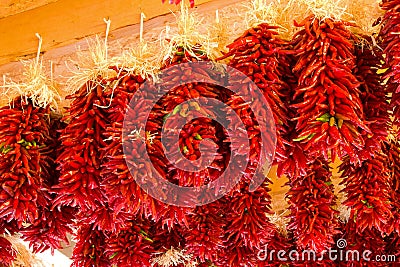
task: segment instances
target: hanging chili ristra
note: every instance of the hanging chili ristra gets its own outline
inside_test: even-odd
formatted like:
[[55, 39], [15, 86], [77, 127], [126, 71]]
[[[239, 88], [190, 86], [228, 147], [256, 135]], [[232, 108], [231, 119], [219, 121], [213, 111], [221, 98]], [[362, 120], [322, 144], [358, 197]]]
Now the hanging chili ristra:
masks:
[[[343, 252], [342, 261], [340, 257], [338, 257], [336, 262], [337, 266], [344, 267], [373, 267], [388, 266], [389, 262], [375, 261], [381, 256], [386, 257], [387, 254], [386, 245], [381, 233], [376, 229], [366, 229], [361, 232], [358, 229], [357, 224], [351, 216], [349, 220], [343, 227], [344, 230], [342, 235], [338, 236], [337, 244], [346, 244], [345, 247], [341, 247]], [[348, 253], [345, 259], [347, 251], [353, 251], [353, 256]], [[338, 241], [340, 239], [343, 241]], [[340, 243], [344, 241], [345, 243]]]
[[359, 89], [360, 83], [354, 75], [355, 65], [354, 47], [352, 43], [354, 37], [346, 27], [346, 23], [328, 18], [321, 20], [311, 16], [295, 26], [305, 27], [295, 34], [293, 41], [294, 49], [297, 60], [293, 70], [298, 80], [298, 85], [293, 96], [294, 102], [293, 106], [296, 110], [296, 126], [297, 138], [293, 140], [305, 144], [304, 149], [309, 156], [316, 157], [323, 155], [327, 161], [330, 152], [332, 160], [337, 155], [341, 158], [346, 155], [350, 156], [351, 162], [359, 164], [360, 160], [358, 153], [365, 145], [361, 133], [361, 129], [371, 135], [370, 129], [366, 125]]
[[370, 231], [377, 230], [382, 233], [388, 233], [391, 227], [389, 223], [392, 219], [391, 204], [390, 197], [391, 193], [390, 182], [391, 180], [387, 164], [387, 155], [381, 150], [387, 137], [387, 131], [389, 122], [388, 107], [386, 100], [386, 93], [379, 70], [381, 52], [377, 49], [371, 49], [366, 47], [356, 46], [357, 63], [356, 74], [361, 83], [360, 89], [361, 93], [360, 95], [365, 113], [366, 120], [373, 131], [371, 134], [361, 129], [361, 134], [365, 144], [364, 148], [359, 153], [360, 159], [363, 161], [360, 166], [355, 165], [349, 157], [345, 157], [340, 167], [343, 171], [342, 176], [345, 187], [343, 191], [347, 193], [347, 199], [344, 204], [351, 208], [351, 219], [354, 220], [355, 227], [359, 233], [364, 233], [366, 228]]
[[288, 73], [289, 63], [289, 59], [285, 53], [284, 49], [286, 49], [288, 44], [277, 36], [276, 26], [272, 26], [266, 23], [262, 23], [255, 27], [248, 30], [244, 33], [231, 44], [227, 46], [229, 50], [220, 60], [228, 57], [232, 57], [228, 65], [242, 72], [251, 79], [262, 91], [271, 109], [273, 114], [277, 132], [277, 151], [275, 161], [280, 162], [286, 159], [285, 150], [285, 140], [281, 137], [285, 132], [285, 126], [289, 122], [287, 105], [283, 100], [290, 91], [290, 87], [283, 79], [283, 74]]
[[48, 118], [50, 110], [48, 106], [47, 108], [34, 107], [30, 99], [18, 98], [8, 105], [0, 109], [0, 118], [1, 122], [0, 137], [1, 148], [0, 169], [1, 194], [2, 198], [0, 201], [0, 217], [8, 221], [15, 220], [20, 228], [22, 228], [22, 223], [29, 223], [34, 224], [40, 217], [39, 213], [41, 209], [49, 206], [50, 196], [48, 192], [49, 188], [47, 181], [50, 177], [46, 177], [46, 166], [41, 160], [46, 154], [42, 155], [42, 151], [46, 151], [46, 146], [51, 138], [49, 134], [49, 122]]
[[[47, 207], [41, 207], [39, 214], [39, 219], [34, 223], [32, 223], [28, 226], [21, 229], [22, 238], [29, 243], [34, 253], [42, 252], [50, 248], [52, 249], [62, 249], [62, 243], [67, 244], [69, 243], [67, 235], [72, 233], [71, 225], [73, 224], [75, 210], [73, 208], [63, 207], [59, 209], [51, 210], [52, 201], [56, 197], [51, 194], [51, 201]], [[59, 174], [56, 170], [57, 165], [55, 160], [60, 152], [60, 145], [58, 141], [59, 134], [58, 131], [66, 126], [57, 118], [51, 114], [50, 128], [49, 131], [50, 137], [41, 151], [40, 165], [42, 166], [43, 177], [48, 188], [59, 182], [58, 181]]]
[[361, 130], [361, 133], [365, 142], [365, 147], [359, 153], [361, 159], [367, 159], [373, 157], [375, 151], [381, 150], [382, 141], [385, 141], [388, 135], [389, 115], [388, 113], [389, 107], [387, 100], [387, 88], [383, 83], [382, 72], [382, 52], [378, 47], [373, 46], [373, 40], [369, 37], [362, 35], [363, 43], [366, 42], [372, 45], [371, 47], [361, 44], [355, 45], [355, 54], [357, 58], [355, 73], [356, 76], [361, 83], [360, 88], [361, 93], [360, 96], [365, 114], [366, 121], [369, 126], [371, 133]]
[[223, 229], [226, 224], [226, 222], [223, 217], [224, 213], [221, 207], [226, 205], [220, 202], [224, 200], [218, 200], [205, 206], [198, 206], [189, 217], [188, 220], [189, 227], [182, 233], [185, 240], [185, 248], [188, 254], [192, 254], [197, 258], [199, 263], [204, 263], [211, 262], [215, 263], [219, 261], [219, 257], [224, 254], [223, 233]]
[[387, 156], [387, 169], [389, 173], [390, 177], [390, 198], [392, 205], [393, 209], [392, 211], [393, 217], [387, 225], [388, 229], [387, 232], [389, 233], [393, 232], [395, 235], [400, 236], [400, 181], [399, 177], [400, 173], [400, 150], [399, 143], [394, 140], [389, 140], [383, 144], [383, 151]]
[[[107, 120], [111, 122], [102, 133], [106, 144], [102, 151], [102, 155], [103, 161], [101, 165], [101, 174], [102, 180], [101, 185], [105, 192], [111, 211], [112, 209], [113, 228], [123, 228], [126, 221], [133, 218], [139, 212], [144, 215], [146, 206], [147, 208], [151, 204], [146, 204], [151, 198], [145, 194], [142, 190], [136, 183], [129, 170], [125, 160], [122, 137], [124, 117], [129, 103], [136, 92], [144, 81], [141, 76], [133, 75], [121, 70], [115, 69], [119, 75], [115, 83], [105, 91], [105, 98], [109, 105], [106, 111]], [[139, 112], [134, 115], [140, 116], [140, 108], [130, 112]], [[137, 153], [141, 148], [136, 148]]]
[[[199, 68], [193, 67], [176, 71], [179, 68], [168, 69], [168, 67], [188, 62], [209, 61], [200, 44], [189, 49], [176, 44], [174, 53], [165, 58], [162, 67], [162, 86], [167, 88], [174, 87], [161, 98], [151, 112], [146, 125], [146, 135], [152, 136], [151, 141], [147, 143], [147, 150], [154, 166], [160, 166], [159, 173], [167, 180], [178, 185], [187, 186], [204, 185], [218, 178], [225, 169], [228, 154], [227, 147], [224, 141], [224, 136], [219, 136], [219, 125], [210, 118], [214, 112], [212, 108], [196, 99], [200, 97], [211, 98], [218, 98], [220, 93], [218, 87], [204, 83], [190, 82], [197, 77], [208, 76], [212, 75]], [[173, 142], [163, 141], [163, 145], [179, 146], [181, 152], [187, 159], [194, 161], [200, 157], [200, 144], [214, 149], [217, 145], [217, 153], [213, 162], [200, 172], [181, 170], [173, 166], [167, 159], [162, 148], [161, 135], [163, 128], [168, 132], [174, 134], [179, 134], [179, 144]], [[157, 201], [153, 208], [157, 207], [156, 220], [160, 219], [171, 229], [175, 223], [188, 226], [187, 217], [193, 208], [185, 208], [164, 204]], [[176, 132], [180, 122], [184, 127], [180, 132]], [[178, 79], [181, 85], [175, 86]], [[211, 138], [212, 142], [202, 140]]]
[[327, 162], [322, 159], [317, 159], [310, 167], [306, 175], [293, 178], [290, 179], [290, 189], [287, 195], [291, 211], [291, 221], [288, 227], [293, 233], [297, 248], [302, 249], [310, 249], [318, 253], [331, 248], [334, 242], [334, 237], [338, 232], [338, 222], [336, 216], [339, 213], [333, 209], [333, 205], [335, 205], [336, 197], [334, 194], [330, 171]]
[[382, 233], [387, 233], [388, 225], [392, 217], [390, 195], [390, 176], [386, 165], [387, 157], [384, 153], [377, 151], [372, 158], [364, 161], [361, 166], [355, 167], [351, 164], [351, 160], [346, 156], [340, 166], [341, 177], [345, 179], [341, 182], [346, 185], [343, 191], [347, 193], [347, 198], [344, 204], [352, 209], [350, 217], [355, 223], [355, 227], [360, 234], [366, 229], [371, 230], [377, 230]]
[[385, 56], [385, 65], [383, 71], [385, 71], [385, 79], [387, 86], [388, 93], [392, 93], [390, 104], [394, 118], [394, 125], [399, 126], [400, 124], [400, 58], [399, 56], [400, 52], [400, 41], [398, 33], [400, 32], [400, 0], [384, 0], [381, 6], [386, 12], [382, 20], [382, 27], [379, 35], [381, 46], [384, 50], [383, 53]]
[[69, 114], [62, 119], [69, 124], [61, 131], [60, 139], [63, 149], [57, 160], [60, 176], [58, 184], [54, 185], [52, 189], [57, 195], [53, 207], [68, 206], [78, 208], [81, 215], [76, 215], [90, 224], [93, 223], [98, 227], [102, 229], [112, 229], [113, 222], [109, 214], [109, 209], [107, 205], [104, 201], [105, 197], [104, 193], [100, 186], [101, 180], [100, 174], [102, 161], [101, 154], [101, 149], [106, 145], [103, 139], [102, 133], [106, 128], [108, 123], [105, 108], [108, 104], [104, 95], [104, 90], [113, 80], [113, 78], [106, 80], [99, 77], [94, 81], [88, 81], [75, 93], [66, 98], [72, 99], [71, 106], [67, 109]]

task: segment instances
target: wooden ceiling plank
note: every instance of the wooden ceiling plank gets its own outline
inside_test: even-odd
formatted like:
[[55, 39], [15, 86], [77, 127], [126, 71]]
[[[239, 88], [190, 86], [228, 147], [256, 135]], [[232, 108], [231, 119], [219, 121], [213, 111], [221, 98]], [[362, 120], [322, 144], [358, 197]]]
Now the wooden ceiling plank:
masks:
[[10, 16], [27, 11], [40, 7], [53, 2], [55, 2], [58, 0], [2, 0], [0, 3], [0, 18], [2, 18]]
[[[84, 37], [104, 32], [105, 28], [105, 24], [102, 18], [107, 18], [111, 19], [111, 30], [120, 28], [130, 25], [139, 23], [140, 19], [140, 12], [144, 12], [147, 18], [147, 20], [170, 12], [180, 8], [174, 5], [162, 4], [160, 0], [148, 0], [142, 3], [140, 0], [122, 0], [118, 1], [102, 0], [60, 0], [41, 7], [11, 16], [0, 19], [0, 65], [27, 57], [32, 57], [36, 50], [37, 44], [36, 32], [40, 34], [43, 38], [43, 51], [72, 43]], [[212, 1], [210, 0], [196, 0], [197, 5]]]

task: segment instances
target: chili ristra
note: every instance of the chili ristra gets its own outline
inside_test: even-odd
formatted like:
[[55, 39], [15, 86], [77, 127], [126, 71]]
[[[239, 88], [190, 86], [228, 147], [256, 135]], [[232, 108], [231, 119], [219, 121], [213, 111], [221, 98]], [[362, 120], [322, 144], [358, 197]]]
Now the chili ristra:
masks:
[[285, 74], [290, 73], [290, 59], [287, 54], [288, 43], [278, 37], [277, 26], [273, 26], [266, 23], [263, 23], [246, 31], [231, 44], [227, 46], [229, 50], [220, 60], [230, 57], [228, 65], [242, 72], [251, 79], [262, 91], [271, 109], [273, 114], [277, 132], [276, 156], [274, 161], [281, 162], [286, 158], [285, 151], [285, 140], [281, 137], [285, 132], [289, 120], [288, 113], [288, 105], [285, 100], [290, 92], [290, 86], [286, 81], [290, 79], [283, 79]]
[[58, 169], [60, 173], [59, 182], [51, 188], [57, 196], [53, 204], [53, 209], [64, 206], [77, 208], [79, 213], [77, 215], [81, 220], [85, 220], [89, 224], [93, 223], [101, 229], [108, 229], [112, 228], [112, 220], [108, 213], [109, 208], [107, 203], [104, 201], [105, 197], [104, 191], [100, 188], [101, 178], [102, 149], [105, 145], [102, 134], [108, 124], [105, 108], [108, 104], [104, 95], [104, 91], [107, 86], [114, 79], [105, 80], [100, 77], [94, 81], [89, 81], [74, 94], [67, 96], [67, 98], [72, 100], [69, 108], [67, 109], [68, 115], [63, 118], [63, 122], [68, 122], [67, 126], [62, 130], [59, 138], [61, 143], [62, 151], [57, 157]]
[[390, 105], [393, 112], [394, 120], [394, 125], [399, 126], [400, 124], [400, 58], [400, 42], [398, 33], [400, 32], [400, 0], [384, 0], [380, 7], [386, 12], [382, 20], [382, 27], [379, 36], [380, 44], [383, 49], [383, 53], [385, 54], [385, 63], [384, 70], [386, 70], [385, 75], [385, 79], [387, 86], [388, 93], [392, 94]]
[[288, 228], [292, 233], [298, 249], [310, 249], [318, 253], [331, 248], [334, 243], [334, 237], [338, 232], [338, 221], [336, 217], [338, 212], [332, 208], [336, 203], [332, 181], [332, 175], [329, 169], [328, 163], [322, 158], [316, 160], [311, 165], [305, 176], [293, 177], [290, 180], [290, 188], [287, 194], [291, 212], [290, 218], [291, 218]]
[[[388, 255], [387, 244], [380, 231], [376, 229], [365, 229], [364, 231], [360, 232], [357, 228], [356, 222], [351, 218], [349, 218], [349, 221], [341, 224], [341, 229], [343, 229], [343, 233], [337, 236], [337, 240], [342, 239], [346, 240], [347, 244], [346, 248], [358, 253], [361, 255], [359, 258], [355, 258], [349, 257], [347, 261], [343, 261], [337, 260], [335, 264], [340, 267], [355, 266], [363, 267], [364, 266], [374, 266], [378, 267], [395, 266], [399, 263], [398, 262], [390, 263], [391, 262], [376, 261], [376, 259], [380, 259], [381, 255]], [[367, 257], [362, 257], [362, 253], [365, 253], [366, 250], [371, 252]], [[398, 251], [394, 252], [398, 254]], [[379, 258], [375, 257], [378, 256]]]
[[399, 145], [396, 141], [391, 139], [383, 144], [383, 151], [387, 156], [387, 160], [386, 162], [390, 177], [390, 199], [392, 206], [392, 211], [393, 217], [389, 219], [386, 232], [391, 233], [396, 236], [400, 236], [400, 181], [399, 177], [400, 173], [400, 149]]
[[388, 225], [392, 217], [392, 210], [390, 198], [390, 176], [386, 165], [387, 157], [382, 151], [377, 151], [372, 158], [364, 161], [361, 165], [356, 167], [351, 164], [351, 160], [347, 157], [345, 157], [339, 168], [342, 172], [341, 177], [345, 179], [341, 182], [346, 185], [343, 191], [347, 193], [347, 198], [344, 204], [351, 208], [350, 219], [355, 221], [357, 231], [361, 233], [366, 229], [372, 230], [376, 229], [382, 233], [387, 233]]
[[[361, 44], [355, 45], [355, 54], [357, 58], [355, 74], [357, 78], [361, 83], [360, 88], [360, 97], [363, 107], [365, 117], [371, 131], [371, 133], [361, 130], [362, 135], [366, 146], [359, 152], [361, 160], [373, 157], [374, 153], [382, 149], [382, 142], [385, 141], [388, 135], [389, 116], [388, 112], [389, 108], [387, 93], [387, 88], [383, 83], [383, 76], [381, 72], [384, 67], [382, 63], [383, 59], [382, 52], [378, 47], [374, 46], [370, 47]], [[373, 40], [367, 36], [361, 36], [364, 42], [371, 44], [373, 44]]]
[[[268, 142], [272, 133], [268, 132], [262, 133], [260, 132], [253, 112], [257, 112], [261, 117], [266, 118], [267, 122], [276, 125], [276, 137], [277, 135], [275, 162], [281, 163], [287, 159], [286, 148], [287, 141], [283, 139], [288, 123], [288, 106], [285, 101], [290, 91], [290, 86], [283, 78], [284, 73], [290, 73], [290, 60], [284, 50], [289, 44], [278, 38], [277, 27], [263, 23], [246, 31], [231, 44], [226, 47], [230, 50], [218, 60], [230, 58], [228, 65], [240, 71], [250, 78], [262, 92], [272, 111], [273, 117], [269, 119], [259, 98], [254, 97], [254, 110], [244, 103], [241, 97], [231, 93], [225, 93], [228, 97], [227, 104], [239, 115], [246, 129], [250, 146], [250, 154], [247, 160], [244, 178], [230, 195], [225, 197], [228, 204], [225, 215], [227, 219], [224, 236], [226, 249], [223, 257], [216, 262], [224, 266], [258, 265], [265, 264], [254, 256], [263, 245], [267, 245], [270, 249], [287, 247], [284, 238], [279, 235], [275, 226], [269, 222], [267, 215], [270, 211], [271, 199], [268, 186], [271, 182], [266, 178], [260, 188], [253, 192], [248, 192], [249, 177], [262, 174], [255, 172], [260, 161], [262, 135], [268, 140], [265, 146], [274, 146], [275, 142]], [[230, 78], [233, 87], [243, 94], [252, 95], [251, 87], [233, 74]], [[268, 151], [272, 151], [276, 147], [264, 147]]]
[[304, 143], [304, 149], [307, 154], [315, 158], [322, 154], [327, 161], [329, 154], [333, 160], [337, 155], [341, 158], [348, 154], [352, 162], [358, 165], [361, 161], [358, 152], [365, 146], [361, 131], [371, 134], [371, 130], [367, 127], [359, 90], [360, 83], [354, 74], [356, 63], [353, 41], [355, 37], [346, 27], [346, 23], [328, 18], [323, 20], [311, 16], [295, 25], [304, 28], [296, 33], [293, 39], [293, 51], [297, 59], [293, 69], [298, 81], [298, 85], [295, 90], [292, 107], [296, 109], [296, 123], [297, 138], [292, 141]]
[[0, 108], [0, 113], [1, 127], [0, 131], [1, 155], [0, 164], [1, 184], [0, 217], [8, 221], [15, 220], [22, 229], [22, 222], [35, 223], [39, 218], [39, 212], [41, 208], [49, 206], [50, 196], [48, 192], [49, 188], [47, 182], [49, 178], [46, 174], [42, 159], [47, 156], [40, 153], [45, 150], [50, 139], [49, 130], [50, 126], [46, 117], [50, 113], [49, 109], [35, 108], [30, 100], [26, 100], [21, 98], [16, 98], [11, 105]]

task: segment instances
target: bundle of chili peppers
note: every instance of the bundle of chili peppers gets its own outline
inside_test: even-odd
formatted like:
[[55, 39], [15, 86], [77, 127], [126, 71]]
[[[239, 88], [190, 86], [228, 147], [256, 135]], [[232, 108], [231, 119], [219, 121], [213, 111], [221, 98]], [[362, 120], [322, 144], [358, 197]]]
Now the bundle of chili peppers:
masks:
[[373, 41], [370, 37], [362, 36], [363, 42], [369, 45], [358, 44], [355, 48], [355, 53], [357, 58], [355, 74], [360, 83], [360, 96], [363, 106], [366, 122], [371, 130], [371, 134], [363, 130], [361, 131], [365, 144], [364, 148], [359, 153], [361, 160], [372, 158], [375, 151], [380, 151], [382, 148], [382, 142], [385, 141], [388, 135], [389, 115], [388, 113], [389, 107], [387, 96], [387, 89], [383, 82], [383, 78], [380, 72], [383, 68], [382, 63], [382, 52], [377, 46], [373, 45]]
[[[365, 114], [365, 118], [372, 132], [361, 131], [365, 146], [359, 153], [360, 157], [363, 161], [360, 166], [355, 166], [349, 157], [345, 157], [340, 167], [342, 171], [343, 184], [345, 184], [343, 191], [347, 193], [347, 199], [344, 204], [351, 208], [351, 219], [354, 223], [353, 227], [360, 233], [377, 230], [381, 233], [390, 233], [392, 227], [390, 223], [392, 220], [392, 203], [390, 198], [392, 190], [390, 184], [392, 179], [388, 167], [388, 156], [387, 152], [381, 150], [386, 146], [385, 142], [388, 134], [389, 116], [388, 112], [389, 108], [386, 96], [386, 88], [382, 82], [383, 80], [380, 72], [382, 56], [380, 51], [376, 48], [363, 47], [359, 45], [356, 47], [357, 63], [356, 74], [358, 79], [361, 83], [360, 87], [361, 97]], [[362, 37], [366, 40], [373, 43], [368, 37]]]
[[35, 108], [30, 100], [25, 100], [21, 98], [17, 98], [8, 106], [1, 108], [0, 113], [1, 124], [2, 126], [0, 139], [1, 145], [1, 166], [2, 194], [0, 209], [0, 216], [8, 221], [15, 220], [21, 228], [23, 222], [30, 223], [35, 223], [39, 218], [39, 212], [42, 207], [48, 207], [50, 198], [48, 191], [48, 181], [42, 159], [47, 155], [40, 153], [45, 149], [50, 139], [49, 132], [49, 124], [46, 118], [49, 114], [49, 109]]
[[338, 222], [336, 217], [338, 212], [333, 209], [333, 205], [335, 205], [336, 197], [333, 191], [333, 187], [331, 177], [332, 175], [327, 162], [322, 159], [317, 159], [310, 167], [306, 176], [300, 176], [295, 178], [291, 178], [290, 182], [290, 189], [287, 195], [291, 211], [291, 220], [289, 228], [293, 233], [297, 248], [314, 250], [316, 253], [320, 253], [324, 250], [326, 250], [332, 246], [334, 242], [334, 237], [338, 231]]
[[[271, 132], [260, 132], [256, 118], [263, 118], [267, 124], [274, 124], [277, 128], [277, 148], [276, 161], [280, 162], [286, 160], [285, 149], [285, 142], [282, 137], [285, 132], [285, 126], [288, 121], [287, 113], [288, 113], [287, 105], [283, 100], [290, 91], [290, 87], [282, 78], [285, 72], [289, 72], [289, 60], [283, 50], [288, 44], [277, 37], [276, 27], [263, 23], [248, 30], [244, 33], [231, 44], [227, 46], [229, 50], [220, 60], [230, 57], [228, 65], [240, 71], [250, 78], [261, 91], [272, 110], [273, 117], [269, 118], [267, 113], [258, 97], [253, 97], [253, 108], [247, 105], [240, 96], [227, 92], [228, 99], [226, 103], [238, 114], [245, 127], [248, 136], [246, 141], [250, 143], [250, 154], [247, 159], [247, 168], [243, 171], [244, 177], [230, 194], [225, 197], [226, 206], [225, 211], [226, 225], [224, 229], [224, 241], [226, 249], [223, 257], [215, 262], [222, 265], [235, 266], [249, 265], [254, 266], [266, 263], [257, 258], [256, 253], [266, 245], [271, 249], [280, 249], [288, 247], [283, 238], [279, 236], [275, 226], [269, 222], [268, 215], [270, 211], [271, 199], [268, 186], [271, 182], [256, 170], [260, 162], [262, 145], [266, 151], [272, 151], [270, 145], [274, 145], [270, 141]], [[254, 96], [252, 86], [243, 81], [234, 72], [232, 77], [229, 77], [233, 87], [238, 89], [241, 94]], [[262, 176], [263, 183], [255, 192], [249, 192], [249, 180], [257, 176]], [[268, 142], [261, 145], [262, 135]], [[240, 128], [235, 128], [238, 132]], [[267, 131], [271, 128], [267, 127]]]
[[399, 126], [400, 124], [400, 110], [399, 106], [400, 100], [400, 60], [399, 56], [400, 50], [400, 42], [398, 34], [400, 30], [400, 1], [396, 0], [384, 0], [381, 5], [382, 9], [386, 11], [381, 24], [383, 25], [379, 34], [381, 46], [383, 47], [385, 56], [385, 68], [388, 68], [385, 74], [385, 78], [388, 92], [393, 94], [390, 103], [394, 118], [394, 125]]
[[[392, 204], [392, 213], [393, 217], [388, 221], [386, 233], [392, 233], [386, 237], [387, 249], [388, 255], [395, 255], [398, 260], [400, 256], [400, 179], [398, 178], [400, 174], [400, 146], [395, 140], [391, 139], [389, 141], [385, 142], [383, 147], [383, 151], [387, 156], [387, 168], [389, 172], [391, 181], [390, 182], [390, 189], [391, 187], [390, 196], [390, 200]], [[395, 266], [396, 262], [392, 264]]]
[[281, 137], [285, 132], [285, 126], [289, 122], [288, 113], [288, 105], [283, 100], [290, 93], [289, 86], [282, 76], [289, 72], [288, 69], [290, 65], [289, 60], [285, 53], [288, 44], [277, 36], [279, 32], [275, 32], [278, 27], [262, 23], [255, 27], [248, 30], [244, 33], [231, 44], [227, 46], [229, 50], [220, 60], [232, 56], [228, 65], [242, 72], [253, 81], [262, 91], [272, 111], [276, 127], [277, 134], [276, 157], [275, 161], [280, 162], [286, 158], [284, 146], [285, 140]]
[[182, 234], [185, 241], [185, 248], [188, 254], [192, 254], [198, 256], [199, 261], [204, 263], [208, 261], [215, 263], [219, 262], [221, 256], [224, 252], [223, 233], [223, 229], [226, 223], [223, 217], [224, 213], [222, 209], [225, 204], [222, 199], [204, 206], [198, 206], [188, 218], [189, 227], [185, 229]]
[[266, 179], [262, 185], [253, 192], [249, 192], [249, 188], [242, 185], [240, 191], [235, 191], [229, 196], [224, 197], [227, 204], [225, 208], [225, 213], [224, 242], [225, 247], [221, 259], [214, 262], [223, 266], [257, 266], [264, 264], [273, 264], [269, 258], [263, 259], [258, 258], [258, 252], [268, 247], [268, 250], [284, 250], [289, 247], [285, 239], [277, 231], [276, 226], [270, 222], [268, 216], [271, 212], [271, 199], [269, 195], [268, 180]]
[[398, 143], [393, 140], [389, 140], [383, 144], [383, 151], [387, 156], [387, 169], [390, 175], [390, 198], [392, 205], [393, 209], [392, 211], [393, 217], [388, 224], [388, 228], [387, 232], [393, 232], [400, 237], [400, 179], [398, 178], [400, 174], [400, 148]]
[[126, 227], [122, 230], [110, 235], [106, 240], [105, 254], [110, 261], [112, 265], [119, 266], [151, 266], [150, 259], [155, 252], [152, 244], [153, 240], [148, 236], [150, 228], [149, 220], [142, 220], [136, 217], [134, 221], [125, 222]]
[[67, 110], [69, 114], [62, 119], [69, 123], [61, 132], [60, 136], [62, 151], [58, 156], [57, 161], [60, 173], [59, 182], [51, 188], [57, 195], [54, 205], [56, 208], [64, 206], [78, 208], [81, 214], [80, 218], [85, 220], [89, 223], [94, 223], [101, 229], [111, 229], [113, 224], [112, 220], [108, 213], [107, 203], [104, 202], [105, 196], [100, 187], [101, 181], [100, 171], [102, 161], [101, 154], [101, 148], [105, 146], [102, 134], [107, 125], [107, 117], [104, 107], [108, 105], [103, 91], [112, 80], [106, 81], [100, 77], [94, 81], [89, 81], [75, 93], [67, 98], [72, 100], [71, 105]]
[[390, 185], [390, 176], [386, 165], [387, 157], [384, 153], [377, 151], [371, 159], [365, 160], [358, 168], [352, 165], [349, 158], [344, 158], [343, 162], [340, 166], [340, 171], [343, 171], [342, 175], [345, 186], [344, 190], [347, 194], [347, 199], [344, 204], [351, 208], [351, 219], [355, 221], [357, 231], [362, 232], [366, 229], [372, 230], [375, 229], [382, 233], [387, 232], [388, 224], [392, 217], [390, 195], [391, 190]]
[[[146, 203], [151, 200], [137, 184], [129, 171], [124, 156], [122, 137], [124, 118], [129, 102], [144, 81], [141, 76], [134, 75], [116, 70], [119, 74], [118, 83], [112, 87], [105, 91], [105, 97], [110, 106], [106, 110], [107, 120], [111, 122], [102, 133], [105, 141], [106, 145], [103, 149], [101, 172], [102, 181], [101, 185], [107, 197], [108, 203], [112, 212], [113, 224], [118, 227], [123, 226], [127, 220], [131, 219], [138, 213], [144, 214], [146, 207], [152, 206]], [[140, 109], [130, 111], [140, 114]], [[136, 148], [140, 155], [140, 148]]]
[[56, 249], [61, 248], [61, 242], [68, 243], [66, 235], [71, 232], [70, 225], [72, 216], [67, 210], [50, 212], [54, 196], [49, 193], [51, 187], [57, 180], [57, 174], [55, 170], [55, 161], [57, 145], [56, 126], [57, 122], [51, 119], [50, 106], [45, 108], [35, 107], [29, 97], [18, 97], [8, 106], [1, 108], [0, 115], [3, 127], [1, 138], [2, 145], [1, 170], [2, 197], [1, 202], [1, 218], [16, 225], [18, 230], [22, 235], [23, 239], [29, 242], [35, 252], [41, 252], [49, 248]]
[[104, 232], [99, 230], [91, 225], [85, 224], [80, 226], [76, 234], [77, 242], [74, 247], [72, 258], [73, 262], [71, 266], [74, 267], [92, 267], [90, 266], [106, 267], [111, 266], [110, 258], [106, 256], [106, 240], [107, 236]]
[[323, 155], [327, 161], [329, 153], [332, 159], [349, 155], [352, 163], [361, 163], [358, 153], [364, 146], [361, 130], [370, 134], [371, 132], [366, 123], [359, 91], [360, 83], [354, 75], [356, 65], [352, 33], [346, 27], [346, 23], [328, 18], [321, 20], [311, 16], [295, 26], [305, 27], [295, 34], [293, 42], [297, 60], [293, 70], [298, 79], [298, 84], [293, 97], [294, 102], [293, 106], [296, 110], [296, 129], [298, 136], [294, 141], [303, 143], [305, 152], [314, 158]]

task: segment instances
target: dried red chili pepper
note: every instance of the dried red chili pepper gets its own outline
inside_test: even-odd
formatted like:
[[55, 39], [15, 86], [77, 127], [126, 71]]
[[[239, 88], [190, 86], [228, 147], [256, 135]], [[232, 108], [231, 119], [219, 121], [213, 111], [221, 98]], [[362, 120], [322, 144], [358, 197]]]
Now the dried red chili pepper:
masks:
[[333, 209], [336, 199], [333, 191], [333, 187], [331, 179], [332, 174], [329, 169], [327, 162], [322, 159], [317, 159], [309, 168], [308, 172], [305, 176], [293, 177], [289, 180], [290, 185], [290, 189], [287, 195], [290, 206], [291, 214], [291, 221], [287, 228], [292, 232], [298, 249], [310, 249], [318, 253], [331, 248], [334, 243], [334, 237], [338, 232], [338, 222], [336, 216], [339, 213]]
[[320, 20], [314, 17], [310, 16], [297, 26], [305, 27], [293, 37], [293, 52], [298, 60], [292, 70], [298, 79], [298, 84], [294, 94], [292, 107], [296, 108], [296, 126], [297, 138], [293, 140], [304, 144], [304, 150], [311, 157], [322, 155], [327, 159], [330, 152], [332, 158], [349, 155], [352, 162], [360, 164], [360, 160], [357, 152], [364, 147], [364, 141], [360, 132], [364, 131], [370, 134], [370, 130], [366, 125], [359, 89], [360, 83], [354, 75], [356, 64], [352, 41], [354, 37], [346, 27], [344, 22], [329, 19]]

